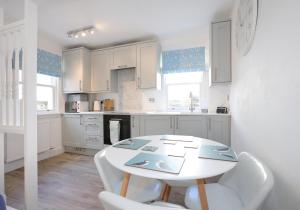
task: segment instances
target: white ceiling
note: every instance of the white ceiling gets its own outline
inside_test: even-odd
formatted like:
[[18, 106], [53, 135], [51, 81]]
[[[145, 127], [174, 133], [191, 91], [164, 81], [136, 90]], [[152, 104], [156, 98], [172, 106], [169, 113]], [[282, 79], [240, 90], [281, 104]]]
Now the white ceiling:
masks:
[[[173, 33], [177, 33], [194, 28], [205, 27], [215, 18], [227, 16], [231, 11], [234, 0], [35, 0], [39, 7], [39, 30], [54, 38], [64, 46], [85, 45], [91, 47], [103, 46], [118, 43], [145, 39], [151, 37], [155, 37], [159, 38]], [[97, 28], [97, 32], [94, 36], [76, 39], [71, 39], [66, 36], [68, 31], [84, 27], [89, 25], [93, 25]], [[21, 0], [0, 0], [6, 2], [19, 1]]]

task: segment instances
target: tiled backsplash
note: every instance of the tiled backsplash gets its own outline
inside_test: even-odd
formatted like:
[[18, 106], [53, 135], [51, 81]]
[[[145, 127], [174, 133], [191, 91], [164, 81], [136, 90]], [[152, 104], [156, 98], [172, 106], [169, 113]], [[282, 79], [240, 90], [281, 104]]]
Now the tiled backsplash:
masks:
[[[118, 82], [118, 92], [114, 93], [106, 93], [90, 94], [90, 109], [92, 110], [92, 105], [94, 100], [102, 100], [108, 98], [112, 98], [115, 102], [115, 110], [122, 111], [167, 111], [167, 96], [166, 91], [163, 87], [162, 90], [146, 89], [144, 90], [136, 88], [135, 73], [135, 69], [125, 69], [123, 70], [117, 70]], [[208, 78], [208, 72], [204, 72], [203, 81], [200, 88], [201, 94], [200, 103], [203, 108], [208, 108], [211, 112], [215, 111], [217, 106], [225, 105], [228, 106], [227, 101], [227, 97], [230, 93], [230, 87], [223, 86], [221, 87], [209, 87]]]

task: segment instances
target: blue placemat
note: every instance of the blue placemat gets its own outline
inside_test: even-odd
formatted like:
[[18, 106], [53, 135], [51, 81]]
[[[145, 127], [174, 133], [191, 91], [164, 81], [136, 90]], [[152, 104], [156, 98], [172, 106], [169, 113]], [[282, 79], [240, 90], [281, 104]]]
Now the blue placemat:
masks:
[[148, 143], [152, 141], [151, 140], [137, 139], [129, 139], [122, 141], [119, 143], [112, 146], [114, 147], [127, 149], [136, 150], [142, 147]]
[[174, 157], [170, 157], [165, 155], [152, 154], [148, 153], [140, 153], [124, 164], [128, 166], [129, 166], [141, 168], [158, 171], [176, 174], [179, 174], [182, 167], [185, 159], [183, 158]]
[[203, 145], [200, 147], [199, 154], [199, 158], [204, 158], [217, 160], [230, 161], [237, 162], [238, 160], [236, 155], [232, 148], [225, 146], [219, 146], [207, 145]]

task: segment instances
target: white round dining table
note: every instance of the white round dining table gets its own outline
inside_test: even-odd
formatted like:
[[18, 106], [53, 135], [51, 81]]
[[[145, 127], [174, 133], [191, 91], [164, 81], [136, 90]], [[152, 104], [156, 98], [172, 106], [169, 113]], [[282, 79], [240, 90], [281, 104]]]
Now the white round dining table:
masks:
[[[150, 140], [150, 142], [144, 146], [153, 146], [159, 148], [154, 152], [150, 152], [141, 150], [143, 147], [136, 150], [125, 149], [112, 146], [107, 147], [105, 151], [105, 156], [108, 162], [115, 167], [125, 173], [120, 195], [126, 197], [127, 189], [131, 174], [133, 175], [161, 180], [184, 181], [195, 180], [198, 186], [199, 194], [202, 210], [209, 210], [205, 189], [205, 179], [219, 175], [220, 175], [232, 169], [236, 164], [236, 162], [209, 159], [199, 158], [199, 148], [203, 145], [207, 145], [226, 146], [215, 141], [196, 137], [192, 137], [192, 142], [176, 141], [176, 145], [170, 144], [166, 144], [161, 135], [155, 135], [153, 136], [143, 136], [132, 138], [130, 139], [137, 139]], [[164, 172], [140, 168], [125, 165], [125, 163], [137, 155], [142, 152], [146, 153], [163, 155], [167, 155], [180, 148], [184, 149], [185, 153], [184, 158], [184, 162], [179, 174], [168, 173]], [[162, 196], [163, 200], [167, 200], [171, 189], [170, 186], [166, 185], [163, 191]], [[189, 144], [198, 145], [198, 148], [187, 148], [183, 146]]]

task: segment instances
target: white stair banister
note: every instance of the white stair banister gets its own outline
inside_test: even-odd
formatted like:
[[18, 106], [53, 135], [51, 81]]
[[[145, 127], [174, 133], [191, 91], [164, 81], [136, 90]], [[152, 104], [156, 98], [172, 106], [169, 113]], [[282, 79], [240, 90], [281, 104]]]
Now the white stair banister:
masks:
[[37, 157], [37, 119], [36, 96], [36, 85], [37, 63], [37, 6], [30, 0], [25, 0], [25, 25], [24, 56], [25, 60], [24, 73], [24, 130], [24, 151], [25, 157], [24, 161], [25, 179], [25, 195], [26, 209], [31, 210], [37, 210], [38, 196]]
[[[5, 153], [4, 146], [4, 138], [5, 134], [0, 132], [0, 193], [4, 194], [5, 190], [5, 180], [4, 175], [5, 177], [4, 164], [4, 151]], [[0, 8], [0, 28], [3, 24], [3, 19], [4, 17], [3, 10], [4, 9]], [[0, 113], [0, 125], [2, 122], [2, 118]], [[0, 108], [0, 112], [2, 112], [1, 107]], [[0, 99], [1, 101], [1, 97], [0, 95]], [[1, 65], [0, 67], [1, 69]], [[0, 93], [1, 95], [1, 91]]]

